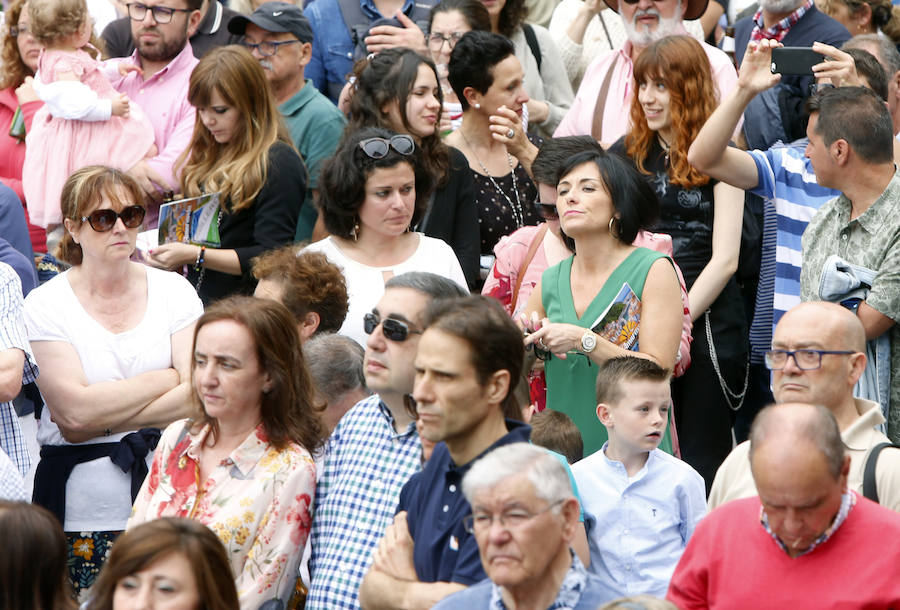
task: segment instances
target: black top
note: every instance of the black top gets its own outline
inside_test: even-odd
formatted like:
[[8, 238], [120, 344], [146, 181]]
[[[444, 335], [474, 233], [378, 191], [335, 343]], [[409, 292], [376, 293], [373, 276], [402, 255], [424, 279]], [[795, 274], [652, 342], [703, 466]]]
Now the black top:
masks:
[[[190, 42], [194, 56], [199, 59], [215, 47], [238, 43], [242, 37], [230, 33], [227, 28], [228, 23], [232, 17], [239, 14], [223, 5], [219, 0], [213, 0], [210, 5], [195, 34], [190, 38]], [[102, 32], [101, 37], [105, 42], [107, 55], [112, 58], [129, 56], [135, 51], [135, 46], [132, 40], [130, 18], [127, 16], [110, 22]]]
[[[503, 176], [493, 176], [493, 181], [490, 177], [477, 172], [473, 167], [470, 171], [474, 181], [475, 199], [479, 221], [481, 246], [479, 251], [483, 255], [493, 255], [493, 249], [502, 236], [509, 235], [524, 225], [538, 225], [541, 219], [535, 207], [538, 197], [538, 190], [521, 164], [517, 163], [514, 169], [516, 189], [513, 189], [513, 171]], [[521, 225], [516, 217], [519, 213], [524, 221]], [[510, 200], [517, 210], [510, 206]]]
[[[291, 146], [279, 141], [269, 149], [268, 167], [266, 181], [253, 205], [235, 214], [223, 211], [218, 225], [222, 249], [234, 249], [237, 254], [242, 272], [240, 276], [204, 269], [198, 293], [205, 306], [221, 298], [235, 294], [252, 294], [257, 283], [251, 276], [251, 259], [267, 251], [293, 242], [298, 217], [305, 195], [308, 178], [305, 168], [298, 154]], [[189, 278], [194, 285], [198, 284], [199, 274], [189, 267]], [[230, 200], [225, 207], [230, 206]]]
[[448, 178], [445, 185], [437, 189], [433, 197], [429, 208], [418, 229], [428, 236], [440, 239], [450, 245], [456, 255], [470, 288], [474, 288], [479, 277], [479, 219], [474, 197], [474, 184], [467, 160], [461, 151], [449, 146], [450, 165]]

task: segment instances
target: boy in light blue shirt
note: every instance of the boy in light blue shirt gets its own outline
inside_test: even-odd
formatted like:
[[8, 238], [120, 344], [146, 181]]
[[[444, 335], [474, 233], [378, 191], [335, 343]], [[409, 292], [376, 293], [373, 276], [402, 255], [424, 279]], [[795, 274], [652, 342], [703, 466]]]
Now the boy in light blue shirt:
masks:
[[572, 467], [584, 508], [591, 559], [590, 569], [622, 596], [645, 593], [659, 597], [665, 596], [672, 573], [697, 523], [706, 513], [705, 485], [701, 476], [689, 465], [657, 448], [664, 432], [671, 403], [668, 372], [651, 360], [628, 356], [611, 359], [599, 367], [597, 379], [597, 416], [608, 430], [609, 438], [600, 451], [580, 461]]

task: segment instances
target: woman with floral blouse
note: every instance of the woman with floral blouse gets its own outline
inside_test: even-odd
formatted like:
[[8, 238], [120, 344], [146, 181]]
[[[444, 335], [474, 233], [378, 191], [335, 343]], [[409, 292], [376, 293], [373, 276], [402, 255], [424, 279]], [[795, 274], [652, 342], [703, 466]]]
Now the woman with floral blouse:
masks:
[[286, 605], [289, 600], [310, 527], [315, 481], [315, 467], [311, 454], [323, 441], [325, 432], [313, 408], [312, 387], [303, 359], [295, 324], [287, 309], [273, 301], [235, 296], [212, 305], [197, 322], [194, 338], [192, 374], [193, 396], [202, 411], [197, 418], [172, 423], [163, 434], [149, 474], [137, 498], [128, 527], [163, 516], [190, 517], [213, 529], [225, 545], [236, 581], [241, 608], [255, 610], [268, 600], [279, 599]]

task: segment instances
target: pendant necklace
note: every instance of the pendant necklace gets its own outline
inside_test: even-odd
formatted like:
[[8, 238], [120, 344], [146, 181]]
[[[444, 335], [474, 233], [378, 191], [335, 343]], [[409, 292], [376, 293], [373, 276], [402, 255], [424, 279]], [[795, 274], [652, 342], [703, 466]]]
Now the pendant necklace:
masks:
[[513, 193], [515, 198], [515, 204], [512, 200], [501, 188], [494, 178], [489, 172], [478, 156], [474, 149], [466, 137], [462, 129], [459, 132], [486, 176], [487, 176], [495, 189], [508, 203], [513, 213], [517, 228], [523, 227], [525, 223], [524, 218], [524, 214], [517, 186], [517, 181], [514, 167], [511, 155], [507, 152], [507, 159], [511, 172], [513, 189]]

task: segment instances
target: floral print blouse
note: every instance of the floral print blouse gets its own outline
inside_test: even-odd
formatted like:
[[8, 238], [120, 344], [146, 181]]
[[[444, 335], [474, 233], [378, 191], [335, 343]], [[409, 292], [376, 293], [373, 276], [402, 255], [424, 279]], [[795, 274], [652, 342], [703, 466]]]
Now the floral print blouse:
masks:
[[211, 472], [207, 480], [200, 481], [200, 461], [210, 429], [207, 425], [192, 435], [190, 420], [180, 420], [167, 427], [156, 450], [152, 466], [136, 500], [126, 528], [161, 517], [186, 517], [198, 520], [216, 533], [225, 546], [235, 577], [242, 610], [255, 610], [268, 599], [279, 598], [286, 604], [290, 598], [311, 525], [311, 509], [316, 483], [315, 463], [307, 450], [294, 443], [279, 451], [270, 445], [261, 424], [225, 459]]

